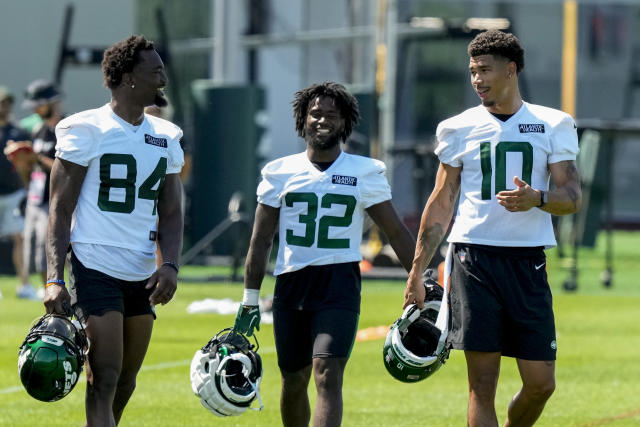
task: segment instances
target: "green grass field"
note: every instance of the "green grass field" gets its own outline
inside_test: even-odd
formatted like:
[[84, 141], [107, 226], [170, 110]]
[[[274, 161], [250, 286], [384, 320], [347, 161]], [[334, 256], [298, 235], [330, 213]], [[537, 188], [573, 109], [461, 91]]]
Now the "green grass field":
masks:
[[[604, 267], [604, 245], [600, 239], [595, 250], [582, 250], [580, 261], [581, 270], [578, 292], [568, 294], [560, 286], [567, 276], [554, 249], [548, 253], [549, 277], [553, 288], [558, 340], [557, 387], [537, 426], [640, 426], [640, 400], [637, 386], [640, 372], [640, 233], [616, 233], [614, 237], [615, 253], [613, 288], [606, 289], [601, 286], [599, 276]], [[189, 362], [195, 351], [219, 330], [232, 325], [233, 317], [210, 314], [187, 315], [186, 308], [190, 302], [206, 298], [240, 298], [242, 293], [240, 283], [182, 283], [172, 304], [158, 308], [158, 318], [148, 354], [138, 380], [138, 387], [124, 414], [121, 426], [281, 426], [279, 414], [279, 378], [271, 326], [264, 323], [258, 335], [265, 368], [261, 391], [264, 407], [262, 412], [248, 412], [239, 417], [219, 419], [205, 410], [191, 391], [189, 379]], [[455, 351], [445, 366], [434, 376], [418, 384], [403, 384], [393, 379], [384, 369], [381, 355], [382, 339], [356, 343], [346, 374], [344, 388], [344, 426], [466, 426], [467, 384], [463, 353]], [[33, 319], [43, 314], [43, 306], [37, 302], [15, 299], [16, 277], [0, 277], [0, 289], [4, 295], [0, 305], [0, 426], [83, 426], [84, 377], [69, 396], [55, 403], [41, 403], [29, 397], [21, 386], [17, 371], [17, 351]], [[364, 281], [360, 328], [391, 324], [400, 313], [404, 283], [399, 281]], [[504, 358], [496, 402], [499, 420], [503, 421], [509, 399], [520, 387], [515, 361]], [[185, 267], [180, 273], [185, 277], [212, 274], [209, 267]], [[263, 296], [273, 289], [273, 279], [267, 278], [263, 287]], [[314, 387], [310, 386], [310, 395], [314, 398]]]

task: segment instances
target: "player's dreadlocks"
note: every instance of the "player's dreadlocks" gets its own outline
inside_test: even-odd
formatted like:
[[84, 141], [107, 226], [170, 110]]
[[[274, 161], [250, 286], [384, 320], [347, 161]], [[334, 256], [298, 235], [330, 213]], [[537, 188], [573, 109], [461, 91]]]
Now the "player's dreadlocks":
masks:
[[343, 85], [333, 82], [325, 82], [321, 84], [314, 84], [297, 92], [292, 103], [296, 130], [299, 136], [305, 138], [305, 133], [304, 129], [308, 111], [310, 107], [310, 103], [318, 96], [325, 96], [333, 99], [344, 120], [344, 129], [340, 136], [343, 142], [347, 140], [359, 119], [359, 110], [357, 101], [353, 95], [349, 93]]
[[104, 77], [104, 85], [110, 89], [114, 89], [119, 86], [122, 80], [122, 74], [131, 72], [140, 59], [139, 52], [143, 50], [149, 50], [154, 49], [154, 45], [152, 41], [147, 40], [143, 35], [133, 35], [128, 38], [116, 43], [105, 50], [102, 62], [102, 69]]
[[517, 68], [516, 72], [519, 73], [524, 69], [524, 50], [518, 38], [512, 34], [503, 32], [498, 30], [489, 30], [479, 34], [468, 44], [468, 53], [470, 57], [485, 55], [495, 55], [500, 56], [509, 60], [515, 62]]

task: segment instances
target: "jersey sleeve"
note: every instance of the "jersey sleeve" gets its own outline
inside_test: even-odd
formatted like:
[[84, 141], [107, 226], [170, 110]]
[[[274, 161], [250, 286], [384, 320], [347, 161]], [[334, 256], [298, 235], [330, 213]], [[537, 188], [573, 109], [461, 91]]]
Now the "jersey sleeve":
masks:
[[97, 154], [97, 142], [91, 127], [88, 123], [76, 122], [65, 119], [58, 123], [55, 129], [56, 137], [56, 157], [84, 166], [88, 166], [90, 162]]
[[359, 184], [361, 184], [360, 190], [363, 206], [367, 208], [374, 205], [391, 199], [391, 190], [385, 174], [386, 172], [386, 167], [384, 163], [378, 160], [373, 159], [373, 167], [369, 168], [366, 174], [359, 178], [360, 180]]
[[459, 153], [455, 129], [448, 126], [444, 123], [440, 123], [437, 128], [436, 132], [437, 146], [434, 152], [438, 157], [440, 162], [451, 166], [458, 167], [462, 166], [459, 157], [456, 157], [461, 153]]
[[182, 147], [181, 149], [180, 141], [183, 135], [182, 129], [177, 128], [177, 135], [173, 138], [171, 140], [168, 145], [168, 151], [167, 174], [173, 174], [180, 173], [184, 164], [184, 153]]
[[282, 182], [274, 170], [273, 164], [268, 164], [262, 169], [261, 174], [262, 178], [257, 188], [257, 202], [276, 208], [281, 207], [281, 201], [280, 196], [282, 192], [283, 188]]
[[572, 117], [566, 114], [561, 121], [553, 129], [551, 136], [551, 153], [548, 162], [551, 163], [555, 163], [567, 160], [575, 160], [579, 150], [578, 145], [577, 128]]

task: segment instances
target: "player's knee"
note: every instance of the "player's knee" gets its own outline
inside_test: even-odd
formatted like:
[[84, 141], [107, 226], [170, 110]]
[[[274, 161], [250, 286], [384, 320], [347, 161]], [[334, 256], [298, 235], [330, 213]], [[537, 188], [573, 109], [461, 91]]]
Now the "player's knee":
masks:
[[117, 390], [118, 394], [122, 395], [126, 395], [130, 396], [135, 390], [137, 384], [135, 376], [131, 377], [125, 376], [121, 376], [119, 380], [118, 379]]
[[533, 383], [523, 385], [523, 392], [525, 392], [529, 398], [538, 402], [544, 402], [549, 399], [554, 392], [556, 387], [555, 378], [551, 378], [545, 381], [537, 381]]
[[[334, 359], [323, 359], [323, 362], [317, 363], [314, 366], [314, 378], [318, 391], [326, 390], [327, 391], [336, 392], [340, 390], [342, 386], [342, 380], [343, 376], [341, 367], [336, 363], [330, 363]], [[322, 363], [324, 362], [330, 362], [328, 363]]]
[[469, 386], [469, 392], [477, 400], [489, 402], [493, 402], [495, 398], [497, 383], [497, 377], [491, 373], [486, 373], [488, 374], [477, 375], [470, 379]]
[[97, 369], [93, 368], [92, 371], [91, 381], [89, 384], [90, 390], [92, 393], [100, 396], [105, 395], [112, 395], [117, 388], [120, 370], [115, 367], [104, 366]]
[[288, 372], [282, 371], [282, 385], [284, 393], [291, 393], [295, 394], [300, 393], [305, 393], [308, 386], [309, 374], [306, 368], [295, 372]]

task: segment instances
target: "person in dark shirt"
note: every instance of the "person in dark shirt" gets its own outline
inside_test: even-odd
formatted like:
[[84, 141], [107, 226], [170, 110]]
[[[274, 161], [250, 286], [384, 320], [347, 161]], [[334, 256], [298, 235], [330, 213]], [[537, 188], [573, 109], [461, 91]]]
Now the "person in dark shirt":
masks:
[[28, 192], [25, 214], [23, 262], [24, 268], [27, 272], [33, 271], [31, 267], [42, 277], [42, 287], [36, 290], [31, 284], [23, 286], [20, 293], [25, 297], [42, 299], [44, 295], [44, 285], [46, 281], [46, 267], [45, 246], [49, 209], [49, 189], [50, 173], [55, 157], [55, 148], [56, 142], [55, 127], [63, 117], [61, 103], [62, 93], [54, 82], [39, 79], [30, 83], [25, 92], [24, 108], [31, 109], [43, 120], [32, 129], [32, 144], [33, 152], [31, 153]]
[[[22, 260], [23, 243], [22, 234], [24, 223], [24, 218], [20, 208], [25, 196], [25, 183], [14, 166], [5, 155], [0, 155], [0, 238], [10, 236], [13, 242], [12, 259], [15, 270], [23, 285], [28, 284], [28, 276], [23, 269]], [[27, 133], [12, 123], [11, 118], [14, 98], [6, 88], [0, 86], [0, 147], [4, 150], [8, 143], [15, 141], [24, 141], [30, 139]]]

